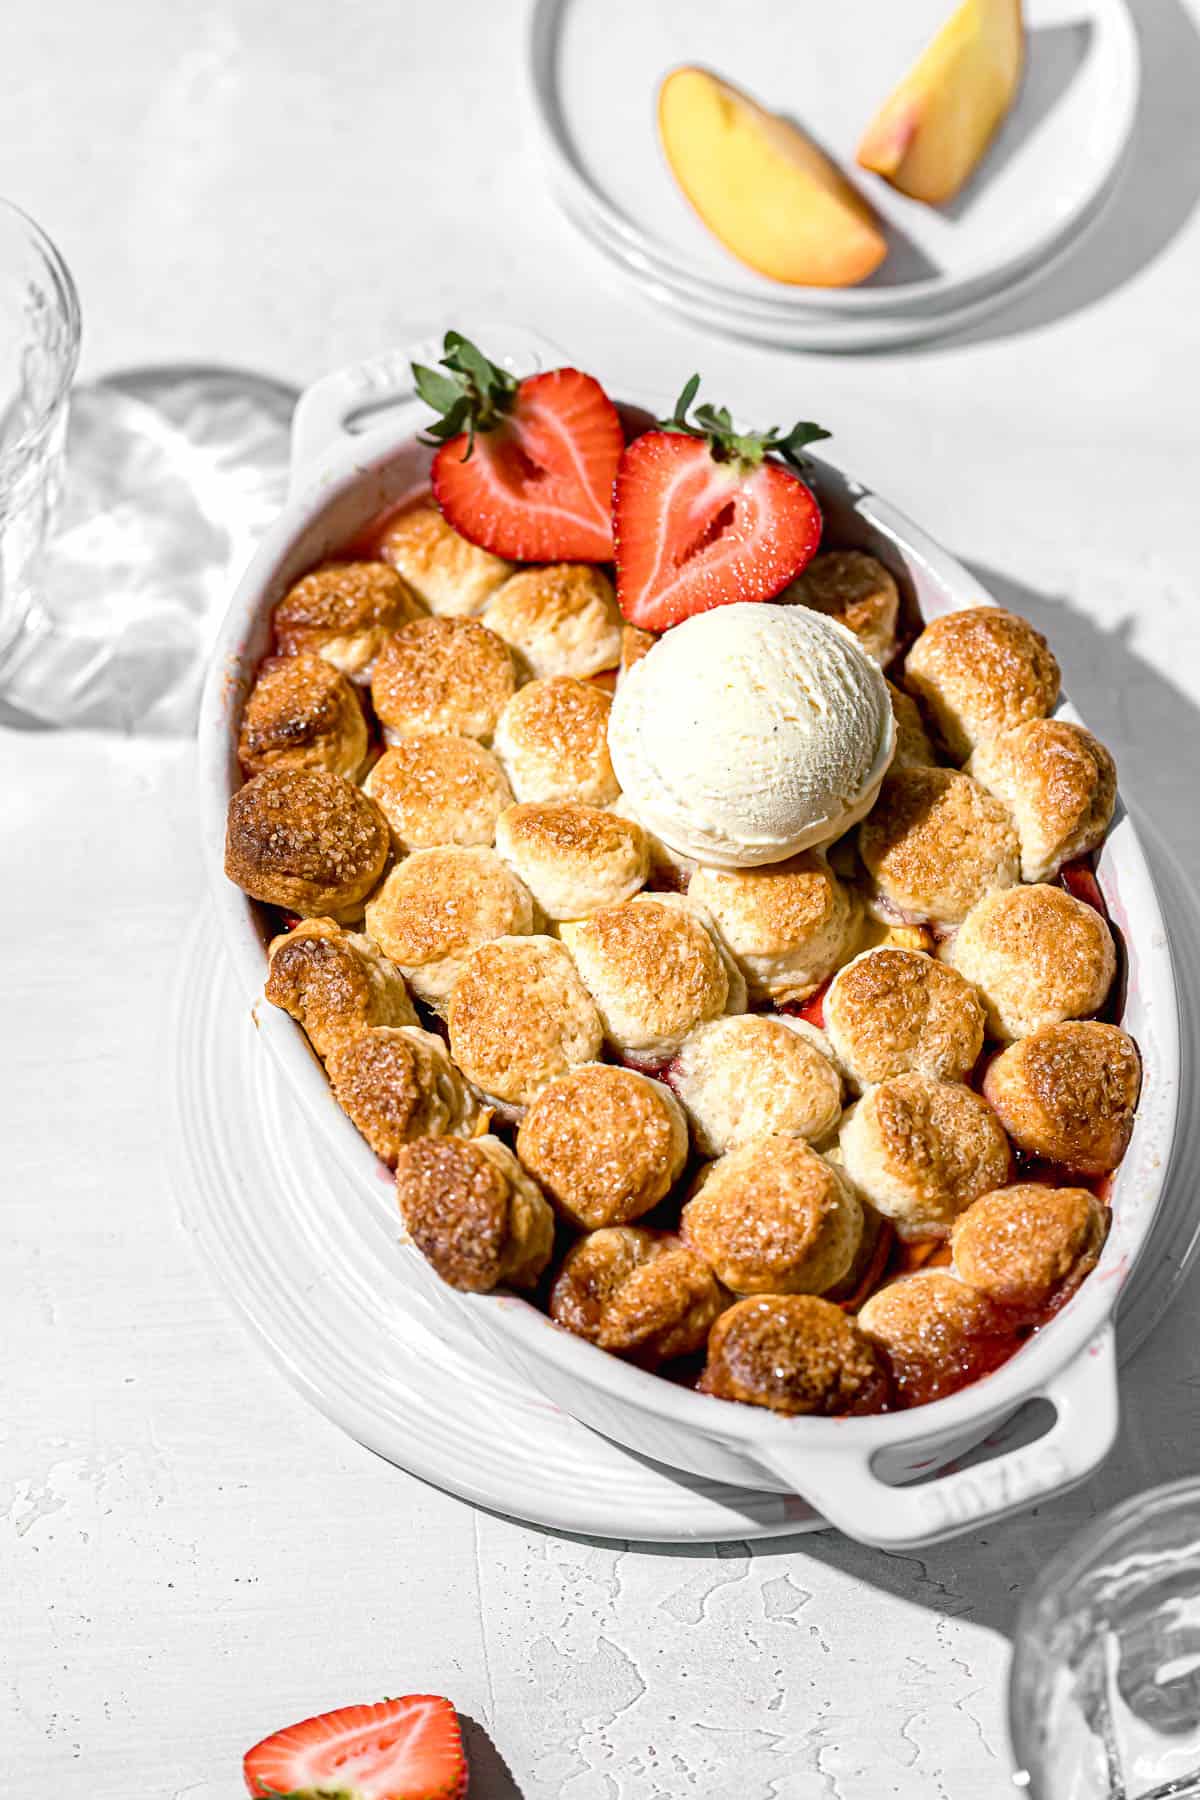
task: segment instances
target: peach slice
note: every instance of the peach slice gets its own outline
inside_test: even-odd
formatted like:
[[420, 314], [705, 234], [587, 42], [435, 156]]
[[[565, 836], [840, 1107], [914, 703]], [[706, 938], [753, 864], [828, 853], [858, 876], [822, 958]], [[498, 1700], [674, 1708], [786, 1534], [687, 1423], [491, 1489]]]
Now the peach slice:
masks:
[[706, 70], [687, 66], [670, 72], [659, 87], [658, 114], [660, 137], [672, 174], [701, 219], [735, 257], [762, 274], [795, 285], [844, 286], [864, 280], [882, 261], [888, 247], [869, 204], [801, 129], [764, 109], [749, 96]]
[[878, 173], [903, 193], [933, 205], [945, 203], [959, 191], [975, 168], [1018, 91], [1024, 58], [1024, 33], [1020, 0], [964, 0], [873, 119], [858, 148], [857, 161], [863, 167]]

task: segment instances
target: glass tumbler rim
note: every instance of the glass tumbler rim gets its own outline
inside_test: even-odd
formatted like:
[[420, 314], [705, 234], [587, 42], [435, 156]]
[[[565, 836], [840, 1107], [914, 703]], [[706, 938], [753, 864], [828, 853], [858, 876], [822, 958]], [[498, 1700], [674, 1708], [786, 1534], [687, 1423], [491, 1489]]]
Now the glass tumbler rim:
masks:
[[47, 267], [61, 308], [67, 334], [66, 347], [53, 389], [36, 421], [5, 447], [5, 459], [16, 458], [35, 442], [62, 403], [71, 385], [78, 363], [81, 339], [81, 312], [77, 288], [66, 261], [49, 235], [22, 207], [0, 194], [0, 212], [18, 223]]
[[1200, 1472], [1136, 1493], [1091, 1520], [1045, 1563], [1035, 1585], [1021, 1600], [1015, 1625], [1014, 1642], [1018, 1642], [1034, 1608], [1049, 1589], [1062, 1586], [1082, 1573], [1102, 1546], [1120, 1536], [1130, 1520], [1152, 1507], [1156, 1511], [1173, 1510], [1180, 1501], [1191, 1498], [1200, 1505], [1200, 1477]]
[[1134, 1494], [1089, 1522], [1045, 1563], [1033, 1587], [1022, 1597], [1013, 1628], [1013, 1648], [1008, 1687], [1008, 1726], [1010, 1742], [1019, 1770], [1028, 1780], [1028, 1744], [1022, 1692], [1028, 1667], [1027, 1657], [1037, 1636], [1036, 1615], [1050, 1593], [1064, 1590], [1083, 1577], [1126, 1532], [1131, 1524], [1151, 1512], [1168, 1515], [1191, 1503], [1200, 1513], [1200, 1474], [1194, 1474]]

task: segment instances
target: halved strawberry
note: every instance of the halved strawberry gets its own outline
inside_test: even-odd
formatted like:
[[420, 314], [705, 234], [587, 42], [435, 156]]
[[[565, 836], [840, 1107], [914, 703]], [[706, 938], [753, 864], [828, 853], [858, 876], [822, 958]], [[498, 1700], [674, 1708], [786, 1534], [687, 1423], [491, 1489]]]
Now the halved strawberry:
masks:
[[787, 433], [737, 434], [726, 409], [700, 405], [690, 421], [687, 416], [700, 382], [694, 375], [683, 390], [672, 418], [630, 443], [619, 461], [614, 500], [618, 603], [625, 618], [640, 628], [659, 632], [693, 615], [730, 602], [769, 600], [801, 571], [818, 548], [822, 525], [816, 499], [803, 481], [771, 453], [801, 468], [803, 446], [830, 435], [815, 424], [799, 423]]
[[458, 1800], [467, 1790], [468, 1774], [457, 1716], [449, 1700], [433, 1695], [411, 1695], [372, 1705], [349, 1706], [314, 1717], [270, 1735], [245, 1754], [244, 1773], [248, 1792], [261, 1800], [268, 1795], [281, 1800]]
[[449, 331], [439, 369], [412, 365], [418, 394], [442, 416], [427, 437], [440, 445], [432, 465], [433, 492], [446, 519], [462, 536], [497, 555], [519, 561], [607, 561], [612, 559], [612, 489], [625, 439], [617, 410], [595, 378], [568, 367], [519, 380], [487, 359], [458, 332]]

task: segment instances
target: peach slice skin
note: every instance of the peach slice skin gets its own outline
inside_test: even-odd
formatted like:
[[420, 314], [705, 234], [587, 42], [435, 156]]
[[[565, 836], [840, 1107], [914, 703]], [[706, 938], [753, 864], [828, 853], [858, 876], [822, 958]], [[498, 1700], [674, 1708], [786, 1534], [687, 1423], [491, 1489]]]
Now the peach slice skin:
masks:
[[686, 67], [673, 70], [660, 85], [658, 108], [660, 140], [673, 175], [695, 211], [728, 251], [755, 271], [790, 285], [849, 286], [866, 278], [883, 260], [888, 248], [871, 206], [829, 159], [798, 127], [766, 110], [746, 94], [704, 69]]
[[1024, 32], [1020, 0], [964, 0], [882, 106], [861, 140], [856, 157], [859, 165], [881, 175], [902, 193], [935, 206], [955, 196], [975, 169], [1017, 94], [1024, 61]]

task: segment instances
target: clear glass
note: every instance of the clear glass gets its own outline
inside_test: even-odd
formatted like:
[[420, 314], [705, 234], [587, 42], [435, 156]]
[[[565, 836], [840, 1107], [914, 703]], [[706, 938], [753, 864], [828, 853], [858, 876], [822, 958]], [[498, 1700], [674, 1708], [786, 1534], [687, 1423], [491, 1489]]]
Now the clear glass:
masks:
[[69, 271], [43, 231], [18, 208], [0, 199], [0, 696], [7, 711], [54, 725], [178, 735], [192, 729], [209, 644], [232, 585], [285, 498], [294, 389], [252, 372], [200, 365], [126, 370], [71, 388], [81, 338], [78, 300]]
[[1092, 1524], [1048, 1564], [1036, 1588], [1026, 1597], [1018, 1616], [1010, 1691], [1010, 1729], [1019, 1770], [1015, 1784], [1040, 1800], [1200, 1800], [1200, 1480], [1197, 1476], [1137, 1497]]
[[70, 387], [78, 357], [80, 334], [79, 306], [72, 278], [53, 244], [33, 221], [12, 204], [0, 199], [0, 660], [20, 634], [32, 602], [31, 577], [36, 558], [49, 532], [61, 490]]

